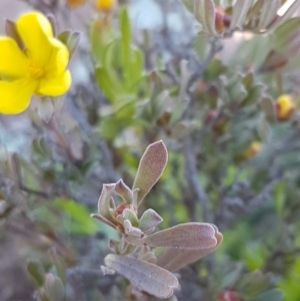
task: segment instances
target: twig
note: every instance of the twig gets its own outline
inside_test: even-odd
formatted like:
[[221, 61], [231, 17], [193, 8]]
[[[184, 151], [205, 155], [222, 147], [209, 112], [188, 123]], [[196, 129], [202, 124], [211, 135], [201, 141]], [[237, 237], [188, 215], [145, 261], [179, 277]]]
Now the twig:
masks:
[[20, 190], [24, 191], [30, 194], [33, 194], [40, 197], [47, 199], [51, 198], [50, 197], [48, 194], [42, 191], [34, 190], [29, 188], [22, 185], [19, 185]]
[[183, 149], [185, 157], [185, 175], [191, 192], [193, 197], [200, 202], [201, 206], [202, 214], [202, 219], [209, 222], [211, 221], [211, 215], [208, 208], [208, 202], [209, 200], [207, 195], [200, 183], [198, 179], [196, 164], [196, 159], [194, 150], [194, 146], [192, 142], [191, 137], [185, 137], [183, 141]]

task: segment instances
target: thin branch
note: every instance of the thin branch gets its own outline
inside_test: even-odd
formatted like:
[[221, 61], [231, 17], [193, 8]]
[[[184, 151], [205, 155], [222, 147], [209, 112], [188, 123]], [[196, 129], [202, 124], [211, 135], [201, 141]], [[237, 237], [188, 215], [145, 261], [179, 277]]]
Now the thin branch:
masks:
[[194, 146], [192, 142], [191, 137], [185, 137], [183, 141], [183, 149], [185, 157], [185, 174], [192, 196], [193, 197], [200, 202], [201, 206], [202, 214], [202, 219], [208, 222], [212, 221], [211, 220], [211, 215], [208, 208], [208, 204], [209, 200], [207, 195], [198, 179], [198, 175], [196, 165], [196, 158], [194, 150]]
[[21, 190], [30, 194], [33, 194], [37, 196], [41, 197], [45, 199], [49, 199], [51, 197], [48, 194], [42, 191], [34, 190], [22, 185], [23, 184], [19, 185], [20, 190]]

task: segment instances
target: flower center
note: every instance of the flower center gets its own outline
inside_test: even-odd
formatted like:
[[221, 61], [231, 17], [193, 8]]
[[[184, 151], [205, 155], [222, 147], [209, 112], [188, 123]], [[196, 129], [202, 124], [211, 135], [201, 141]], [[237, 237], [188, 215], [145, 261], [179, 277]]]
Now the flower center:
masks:
[[28, 66], [28, 75], [29, 77], [37, 80], [42, 78], [44, 74], [44, 68], [40, 66], [37, 62], [30, 60]]

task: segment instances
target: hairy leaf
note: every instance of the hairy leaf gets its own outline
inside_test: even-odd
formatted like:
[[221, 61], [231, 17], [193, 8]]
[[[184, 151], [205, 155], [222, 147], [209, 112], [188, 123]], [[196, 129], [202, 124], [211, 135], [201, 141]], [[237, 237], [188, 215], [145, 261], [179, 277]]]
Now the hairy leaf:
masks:
[[271, 1], [265, 1], [262, 8], [259, 20], [258, 28], [261, 29], [265, 29], [273, 21], [276, 16], [277, 11], [281, 5], [281, 1], [279, 0], [273, 0]]
[[269, 29], [272, 29], [276, 28], [282, 24], [286, 21], [290, 19], [297, 10], [299, 8], [300, 4], [300, 0], [295, 0], [290, 6], [287, 10], [282, 16], [277, 18], [277, 20], [273, 23], [271, 25]]
[[151, 247], [169, 247], [177, 249], [194, 250], [200, 250], [209, 248], [217, 246], [217, 240], [215, 237], [215, 230], [213, 225], [205, 223], [194, 223], [192, 222], [178, 225], [155, 233], [140, 239], [130, 237], [126, 237], [126, 240], [131, 243], [138, 245], [147, 245]]
[[211, 0], [194, 0], [194, 13], [196, 18], [200, 23], [203, 27], [203, 31], [207, 32], [211, 34], [216, 34], [215, 27], [215, 6], [213, 1]]
[[98, 214], [102, 216], [106, 219], [112, 223], [114, 223], [114, 220], [111, 215], [109, 210], [111, 206], [110, 207], [112, 195], [114, 191], [115, 186], [114, 182], [113, 184], [103, 184], [103, 186], [101, 194], [98, 201]]
[[168, 158], [167, 149], [162, 141], [158, 141], [148, 146], [140, 161], [136, 177], [133, 185], [133, 189], [139, 188], [138, 196], [137, 201], [141, 202], [161, 176], [165, 168]]
[[194, 250], [179, 249], [171, 248], [164, 248], [162, 252], [157, 256], [157, 262], [156, 264], [172, 272], [174, 272], [185, 266], [198, 260], [203, 257], [212, 252], [222, 243], [223, 237], [216, 227], [214, 227], [216, 232], [215, 231], [215, 235], [217, 242], [215, 246], [207, 248], [208, 249]]
[[253, 3], [253, 0], [237, 0], [236, 4], [234, 5], [233, 10], [230, 27], [232, 29], [238, 28], [242, 28], [243, 24], [244, 24], [247, 14], [249, 11]]
[[163, 220], [159, 214], [155, 211], [152, 209], [147, 209], [142, 215], [139, 221], [139, 228], [143, 231], [148, 231], [153, 228], [154, 228], [163, 221]]
[[173, 290], [179, 286], [177, 278], [172, 274], [166, 270], [154, 264], [139, 260], [134, 258], [110, 254], [105, 257], [104, 262], [109, 268], [113, 269], [125, 277], [142, 290], [158, 298], [168, 298], [173, 294]]
[[122, 179], [121, 179], [116, 183], [115, 188], [115, 193], [122, 197], [122, 198], [126, 203], [130, 204], [132, 201], [133, 197], [133, 193], [129, 187], [124, 183]]

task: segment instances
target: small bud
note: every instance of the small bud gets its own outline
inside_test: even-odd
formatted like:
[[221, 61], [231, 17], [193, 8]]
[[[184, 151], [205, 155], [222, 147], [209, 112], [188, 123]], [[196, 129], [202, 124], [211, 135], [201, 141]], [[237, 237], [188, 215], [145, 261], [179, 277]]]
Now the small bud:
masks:
[[280, 121], [285, 121], [289, 119], [290, 119], [291, 115], [295, 112], [296, 108], [295, 103], [293, 99], [290, 95], [284, 94], [286, 95], [282, 95], [277, 98], [275, 105], [277, 117]]
[[230, 18], [223, 10], [220, 6], [216, 6], [215, 15], [215, 30], [216, 28], [217, 32], [221, 32], [223, 31], [230, 26]]
[[95, 4], [96, 9], [100, 11], [102, 11], [108, 13], [112, 11], [116, 6], [117, 2], [116, 0], [97, 0]]
[[225, 290], [221, 291], [218, 295], [218, 301], [241, 301], [240, 297], [238, 295], [235, 291], [229, 290]]
[[219, 135], [221, 135], [225, 133], [227, 124], [227, 118], [224, 114], [220, 114], [217, 110], [210, 110], [207, 115], [206, 119], [206, 123], [211, 124], [212, 124], [212, 128], [215, 133]]
[[261, 143], [257, 141], [253, 141], [255, 142], [252, 142], [248, 148], [244, 151], [243, 156], [242, 154], [243, 159], [247, 159], [253, 157], [260, 151], [261, 147]]
[[88, 1], [86, 0], [66, 0], [67, 4], [72, 8], [75, 8], [82, 5], [86, 2]]
[[114, 217], [117, 217], [118, 215], [122, 215], [124, 210], [127, 209], [132, 209], [132, 206], [130, 204], [124, 203], [122, 203], [116, 207], [114, 211]]

